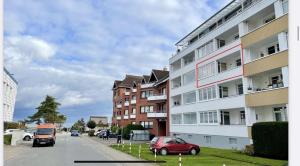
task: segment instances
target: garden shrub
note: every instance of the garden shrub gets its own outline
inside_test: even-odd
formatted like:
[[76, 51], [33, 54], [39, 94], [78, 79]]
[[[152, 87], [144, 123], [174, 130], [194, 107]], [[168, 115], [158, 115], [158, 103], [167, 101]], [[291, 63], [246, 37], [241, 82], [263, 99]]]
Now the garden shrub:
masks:
[[4, 144], [7, 145], [11, 145], [11, 143], [12, 135], [10, 134], [8, 135], [4, 135]]
[[126, 139], [130, 139], [130, 134], [132, 130], [144, 130], [144, 127], [142, 125], [138, 125], [128, 124], [127, 126], [123, 128], [123, 132], [122, 137]]
[[89, 130], [88, 135], [92, 137], [93, 135], [94, 137], [95, 130]]
[[288, 122], [261, 122], [253, 124], [252, 129], [252, 135], [254, 150], [254, 155], [259, 156], [277, 159], [288, 159]]

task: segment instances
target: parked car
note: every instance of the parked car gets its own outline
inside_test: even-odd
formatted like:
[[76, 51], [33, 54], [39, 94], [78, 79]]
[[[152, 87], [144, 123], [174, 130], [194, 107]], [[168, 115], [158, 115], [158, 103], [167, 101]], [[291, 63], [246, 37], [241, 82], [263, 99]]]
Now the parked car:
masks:
[[79, 130], [72, 130], [71, 132], [71, 136], [79, 136], [80, 135], [78, 131]]
[[165, 155], [173, 153], [184, 153], [188, 154], [197, 155], [200, 151], [200, 147], [197, 145], [188, 143], [182, 139], [181, 138], [171, 137], [155, 137], [151, 140], [150, 145], [150, 151], [155, 152], [155, 148], [158, 154], [159, 152], [161, 155]]
[[23, 135], [23, 140], [26, 141], [31, 141], [29, 140], [33, 139], [34, 135], [34, 131], [32, 130], [25, 130], [25, 133]]
[[6, 129], [4, 133], [4, 135], [12, 134], [14, 131], [20, 131], [20, 129]]
[[99, 132], [96, 133], [99, 138], [103, 138], [103, 137], [106, 132], [106, 130], [102, 130], [98, 133]]

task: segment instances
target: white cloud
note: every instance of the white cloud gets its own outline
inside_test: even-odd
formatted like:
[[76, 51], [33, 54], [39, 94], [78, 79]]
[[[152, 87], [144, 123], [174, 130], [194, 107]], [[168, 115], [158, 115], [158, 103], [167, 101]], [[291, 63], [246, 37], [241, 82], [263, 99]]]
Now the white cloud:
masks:
[[80, 93], [82, 92], [74, 91], [69, 91], [66, 93], [65, 94], [62, 99], [60, 99], [63, 109], [65, 107], [67, 107], [79, 105], [83, 105], [91, 103], [94, 101], [92, 98], [87, 97], [82, 94]]

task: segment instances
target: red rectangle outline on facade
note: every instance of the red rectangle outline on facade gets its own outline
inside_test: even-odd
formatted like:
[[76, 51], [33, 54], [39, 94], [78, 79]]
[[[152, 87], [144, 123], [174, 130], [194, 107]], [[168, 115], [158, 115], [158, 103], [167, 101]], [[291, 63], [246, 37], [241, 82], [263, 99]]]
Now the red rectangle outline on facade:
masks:
[[[215, 55], [204, 60], [197, 63], [196, 64], [196, 87], [198, 88], [207, 86], [213, 84], [224, 81], [239, 77], [244, 75], [244, 50], [242, 44], [237, 44], [239, 45], [236, 45], [221, 52]], [[241, 46], [239, 47], [241, 47], [241, 55], [242, 53], [241, 57], [242, 69], [242, 74], [237, 75], [232, 77], [227, 78], [213, 82], [199, 86], [198, 72], [198, 68], [199, 64], [200, 64], [209, 60], [220, 55], [221, 55], [226, 52], [237, 47]]]

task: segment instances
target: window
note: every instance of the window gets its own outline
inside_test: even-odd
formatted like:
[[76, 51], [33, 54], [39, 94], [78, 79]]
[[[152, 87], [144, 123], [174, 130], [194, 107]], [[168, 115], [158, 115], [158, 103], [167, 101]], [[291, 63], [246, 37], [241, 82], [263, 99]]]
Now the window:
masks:
[[135, 125], [136, 123], [137, 122], [132, 122], [132, 125]]
[[282, 2], [283, 14], [286, 14], [288, 11], [288, 0], [282, 0]]
[[210, 144], [211, 144], [211, 136], [204, 136], [205, 143]]
[[125, 116], [129, 115], [128, 114], [128, 110], [125, 110]]
[[224, 125], [230, 125], [230, 113], [225, 111], [221, 111], [221, 124]]
[[238, 83], [237, 88], [238, 95], [242, 95], [243, 93], [243, 84], [239, 84]]
[[268, 55], [273, 54], [280, 51], [279, 48], [279, 44], [276, 44], [267, 48]]
[[193, 51], [192, 54], [191, 52], [188, 56], [187, 54], [184, 58], [183, 57], [184, 63], [185, 66], [195, 61], [195, 56], [193, 55], [195, 55]]
[[245, 119], [245, 111], [240, 111], [240, 124], [245, 125], [246, 124]]
[[270, 15], [272, 16], [268, 16], [268, 17], [264, 19], [264, 23], [267, 23], [275, 19], [275, 15]]
[[218, 48], [220, 48], [224, 46], [225, 46], [225, 40], [218, 39], [217, 41], [218, 43]]
[[215, 62], [211, 62], [211, 63], [201, 66], [198, 68], [198, 73], [199, 75], [198, 74], [199, 79], [203, 79], [214, 75], [215, 73]]
[[205, 56], [213, 52], [214, 51], [213, 48], [213, 41], [209, 41], [209, 42], [205, 44], [200, 47], [199, 46], [197, 53], [198, 51], [198, 58], [204, 57]]
[[140, 123], [145, 129], [149, 129], [153, 128], [153, 122], [149, 121], [150, 122], [146, 121], [141, 121]]
[[184, 124], [197, 124], [197, 113], [195, 112], [191, 113], [184, 113], [183, 115], [184, 121], [183, 119]]
[[229, 144], [237, 144], [237, 138], [229, 138]]
[[286, 111], [286, 107], [274, 107], [273, 109], [274, 113], [275, 121], [286, 121], [285, 115]]
[[140, 109], [141, 114], [142, 113], [153, 112], [153, 106], [141, 106]]
[[152, 96], [153, 96], [153, 91], [142, 91], [141, 94], [141, 98], [146, 98]]
[[219, 88], [220, 98], [223, 98], [228, 97], [228, 90], [229, 92], [228, 87], [224, 87], [220, 86]]
[[206, 112], [202, 112], [198, 113], [200, 114], [200, 123], [203, 124], [214, 124], [218, 123], [217, 112], [218, 111], [204, 111]]
[[132, 95], [132, 100], [136, 100], [136, 96], [134, 95]]
[[131, 114], [135, 115], [136, 113], [136, 108], [132, 108], [132, 113]]
[[173, 114], [171, 115], [172, 123], [173, 124], [181, 124], [182, 122], [182, 115], [180, 114]]
[[278, 74], [280, 75], [272, 76], [270, 79], [270, 84], [272, 87], [273, 88], [279, 88], [284, 86], [283, 83], [282, 78], [282, 74]]
[[183, 77], [183, 85], [186, 85], [194, 82], [195, 78], [195, 70], [193, 70], [189, 72], [184, 74]]
[[241, 66], [241, 59], [237, 59], [236, 62], [236, 66]]
[[184, 104], [189, 104], [197, 102], [196, 101], [196, 93], [197, 92], [194, 91], [190, 92], [183, 94], [183, 100]]

